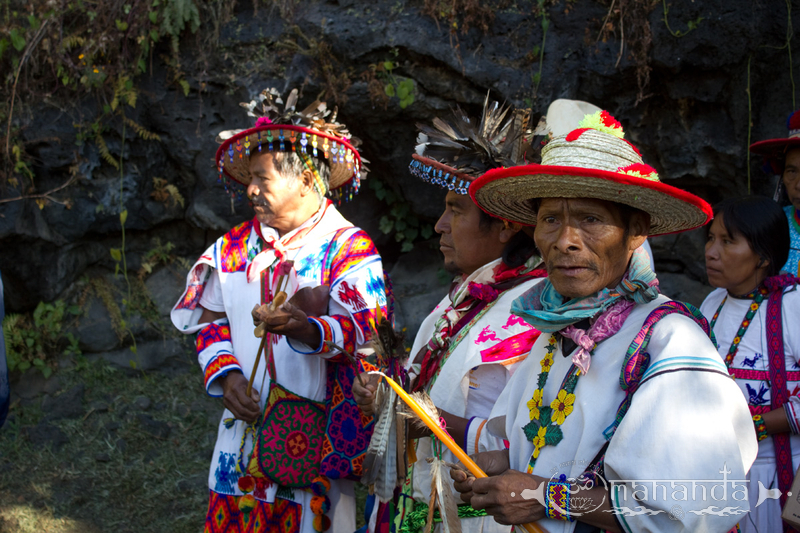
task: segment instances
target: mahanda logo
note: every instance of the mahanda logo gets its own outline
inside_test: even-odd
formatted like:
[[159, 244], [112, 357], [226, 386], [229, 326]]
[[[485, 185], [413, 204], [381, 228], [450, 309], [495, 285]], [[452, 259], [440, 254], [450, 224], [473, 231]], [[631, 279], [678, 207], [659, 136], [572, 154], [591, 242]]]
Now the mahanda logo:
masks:
[[[684, 514], [683, 507], [675, 502], [714, 502], [729, 503], [728, 494], [736, 502], [748, 502], [748, 480], [728, 480], [729, 471], [726, 464], [719, 472], [723, 479], [683, 480], [615, 480], [609, 481], [598, 475], [587, 476], [583, 474], [577, 478], [559, 478], [555, 473], [548, 482], [541, 483], [535, 490], [525, 489], [519, 494], [523, 499], [536, 501], [545, 507], [550, 507], [561, 514], [578, 517], [596, 510], [605, 503], [605, 495], [599, 502], [581, 493], [602, 485], [605, 489], [604, 494], [608, 494], [613, 491], [617, 503], [628, 501], [628, 496], [638, 504], [634, 509], [614, 506], [609, 512], [625, 516], [668, 514], [672, 519], [677, 519]], [[569, 510], [561, 509], [554, 501], [548, 501], [547, 486], [552, 482], [565, 482], [570, 484]], [[684, 511], [695, 515], [709, 515], [726, 516], [739, 515], [748, 512], [748, 508], [726, 506], [721, 508], [712, 504], [702, 509], [690, 509]], [[759, 495], [756, 507], [760, 506], [766, 499], [779, 499], [782, 493], [778, 488], [768, 489], [758, 481]], [[640, 505], [644, 503], [658, 504], [660, 502], [670, 509], [651, 509]]]

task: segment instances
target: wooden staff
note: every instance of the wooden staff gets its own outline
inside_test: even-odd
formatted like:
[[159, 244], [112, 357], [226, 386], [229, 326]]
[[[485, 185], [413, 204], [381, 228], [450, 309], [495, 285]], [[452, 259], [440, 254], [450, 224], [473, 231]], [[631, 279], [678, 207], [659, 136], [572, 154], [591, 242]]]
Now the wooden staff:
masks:
[[[266, 342], [268, 335], [264, 321], [255, 328], [254, 335], [261, 338], [260, 344], [256, 359], [252, 370], [250, 376], [246, 390], [246, 396], [250, 397], [255, 376], [262, 354], [265, 350]], [[273, 311], [287, 300], [287, 294], [281, 290], [287, 276], [281, 275], [278, 280], [278, 292], [273, 300], [269, 305], [269, 310]], [[272, 348], [271, 343], [268, 348], [271, 352]]]

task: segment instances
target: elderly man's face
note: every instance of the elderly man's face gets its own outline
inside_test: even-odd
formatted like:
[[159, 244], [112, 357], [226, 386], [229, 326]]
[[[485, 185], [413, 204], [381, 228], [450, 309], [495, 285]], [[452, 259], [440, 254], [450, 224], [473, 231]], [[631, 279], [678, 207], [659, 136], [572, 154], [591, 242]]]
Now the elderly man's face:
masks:
[[800, 148], [794, 148], [787, 153], [782, 177], [785, 188], [790, 201], [796, 209], [800, 210]]
[[592, 295], [605, 288], [613, 288], [618, 284], [624, 274], [633, 251], [645, 241], [649, 224], [644, 214], [636, 213], [631, 217], [629, 233], [627, 237], [620, 209], [614, 203], [592, 199], [568, 199], [550, 198], [542, 200], [538, 212], [534, 238], [546, 264], [549, 278], [555, 289], [565, 298], [577, 298]]
[[297, 178], [284, 176], [275, 169], [272, 153], [265, 152], [251, 155], [249, 168], [252, 181], [247, 188], [247, 194], [253, 205], [256, 217], [261, 223], [275, 228], [282, 234], [293, 229], [297, 213], [301, 212], [305, 199], [301, 191], [303, 184], [302, 180]]
[[444, 256], [444, 267], [450, 273], [468, 275], [484, 265], [500, 257], [506, 244], [517, 231], [506, 228], [499, 220], [484, 227], [480, 225], [481, 218], [480, 210], [468, 196], [448, 191], [445, 202], [445, 210], [435, 225], [436, 232], [440, 234], [440, 249]]

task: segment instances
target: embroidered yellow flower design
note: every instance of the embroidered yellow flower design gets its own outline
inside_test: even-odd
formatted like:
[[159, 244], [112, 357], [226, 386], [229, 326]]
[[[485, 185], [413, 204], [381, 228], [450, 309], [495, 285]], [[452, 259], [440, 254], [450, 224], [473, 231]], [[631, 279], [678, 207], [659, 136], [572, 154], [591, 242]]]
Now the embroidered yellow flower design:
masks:
[[539, 407], [541, 406], [542, 400], [542, 391], [538, 389], [534, 391], [531, 401], [530, 399], [526, 404], [529, 409], [530, 417], [531, 421], [532, 420], [538, 419], [540, 415]]
[[545, 444], [545, 438], [546, 428], [541, 426], [538, 430], [537, 435], [533, 438], [532, 442], [534, 446], [533, 457], [537, 459], [541, 449]]
[[542, 360], [540, 364], [543, 372], [549, 372], [553, 364], [553, 359], [552, 355], [548, 354], [542, 359]]
[[568, 393], [563, 389], [559, 391], [558, 395], [550, 405], [553, 410], [552, 419], [555, 424], [559, 425], [563, 424], [568, 415], [572, 413], [574, 407], [575, 395], [571, 393]]

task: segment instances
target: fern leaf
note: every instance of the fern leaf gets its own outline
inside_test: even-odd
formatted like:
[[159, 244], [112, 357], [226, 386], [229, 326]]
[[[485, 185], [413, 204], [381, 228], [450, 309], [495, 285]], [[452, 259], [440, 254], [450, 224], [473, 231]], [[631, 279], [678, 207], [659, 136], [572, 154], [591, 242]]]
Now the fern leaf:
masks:
[[95, 138], [95, 141], [97, 145], [101, 158], [110, 164], [116, 169], [119, 170], [120, 166], [119, 162], [112, 156], [102, 135], [98, 133]]
[[135, 131], [139, 136], [145, 140], [150, 141], [161, 141], [160, 136], [154, 132], [148, 130], [138, 123], [123, 114], [123, 121]]

